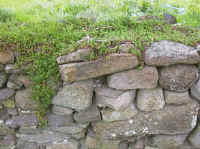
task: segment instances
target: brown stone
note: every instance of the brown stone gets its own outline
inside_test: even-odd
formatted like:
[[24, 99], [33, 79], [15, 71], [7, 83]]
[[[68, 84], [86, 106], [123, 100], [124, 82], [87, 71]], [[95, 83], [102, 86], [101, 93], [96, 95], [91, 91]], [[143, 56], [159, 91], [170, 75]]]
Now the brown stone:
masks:
[[0, 51], [0, 63], [3, 64], [13, 63], [14, 61], [14, 53], [13, 52], [8, 50], [9, 51]]

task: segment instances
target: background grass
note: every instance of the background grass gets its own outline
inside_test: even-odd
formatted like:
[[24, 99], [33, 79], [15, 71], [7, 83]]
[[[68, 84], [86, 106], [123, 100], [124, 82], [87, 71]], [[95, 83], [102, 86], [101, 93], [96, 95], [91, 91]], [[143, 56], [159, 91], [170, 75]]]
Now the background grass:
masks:
[[[142, 64], [142, 54], [146, 46], [153, 42], [165, 39], [180, 42], [190, 46], [194, 46], [200, 42], [200, 32], [198, 28], [200, 27], [200, 0], [175, 0], [173, 1], [159, 0], [150, 1], [144, 0], [60, 0], [0, 0], [0, 50], [15, 50], [19, 56], [17, 60], [18, 65], [30, 64], [30, 68], [25, 71], [33, 81], [33, 99], [39, 102], [39, 116], [41, 119], [41, 125], [45, 124], [44, 116], [48, 110], [51, 103], [51, 98], [55, 95], [56, 91], [55, 86], [59, 80], [58, 67], [56, 61], [56, 57], [73, 51], [81, 47], [91, 47], [93, 50], [90, 57], [91, 60], [99, 56], [105, 55], [109, 53], [117, 52], [119, 44], [126, 41], [132, 42], [135, 46], [129, 52], [137, 55], [140, 59]], [[180, 26], [175, 26], [167, 24], [162, 21], [162, 14], [167, 12], [176, 16], [179, 24], [183, 24]], [[87, 40], [81, 43], [77, 42], [87, 36], [92, 40]], [[145, 19], [138, 20], [139, 16], [150, 16]]]

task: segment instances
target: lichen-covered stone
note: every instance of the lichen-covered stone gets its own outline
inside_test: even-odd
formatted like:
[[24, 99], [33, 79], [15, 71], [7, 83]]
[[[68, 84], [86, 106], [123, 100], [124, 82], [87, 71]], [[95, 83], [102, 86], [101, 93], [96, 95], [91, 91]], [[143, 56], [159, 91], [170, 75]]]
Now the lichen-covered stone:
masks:
[[132, 104], [130, 106], [123, 110], [118, 110], [120, 111], [113, 110], [108, 108], [101, 110], [102, 116], [104, 121], [112, 122], [113, 121], [127, 120], [130, 119], [135, 116], [138, 112], [138, 111], [135, 106], [136, 105]]
[[60, 115], [52, 114], [48, 114], [47, 119], [48, 117], [48, 126], [51, 127], [59, 127], [64, 126], [70, 123], [73, 123], [73, 119], [72, 115]]
[[195, 49], [192, 47], [184, 45], [183, 44], [165, 40], [161, 40], [163, 41], [155, 42], [149, 47], [146, 51], [145, 49], [145, 62], [147, 65], [160, 66], [166, 66], [174, 64], [196, 64], [200, 62], [200, 56], [197, 51], [197, 49]]
[[163, 108], [165, 104], [165, 102], [162, 88], [157, 88], [153, 89], [141, 89], [138, 91], [137, 98], [136, 103], [137, 101], [137, 107], [142, 111], [146, 111], [146, 112], [150, 111], [159, 110]]
[[165, 135], [157, 135], [152, 138], [152, 142], [153, 146], [158, 148], [161, 149], [176, 149], [180, 146], [184, 144], [184, 142], [186, 139], [187, 135], [175, 135], [171, 136]]
[[86, 80], [88, 81], [84, 81], [76, 82], [72, 84], [67, 85], [62, 88], [53, 99], [52, 102], [55, 106], [56, 105], [69, 108], [74, 109], [78, 111], [87, 109], [88, 108], [89, 108], [92, 103], [93, 89], [93, 81], [91, 80]]
[[77, 62], [84, 61], [88, 59], [90, 55], [91, 49], [87, 48], [85, 49], [80, 49], [67, 55], [61, 56], [57, 58], [57, 63], [60, 64], [65, 64], [73, 62]]
[[165, 98], [165, 102], [168, 104], [175, 104], [179, 105], [182, 104], [186, 104], [190, 102], [191, 102], [192, 98], [190, 96], [188, 91], [180, 93], [176, 92], [169, 91], [165, 90], [164, 92]]
[[5, 67], [5, 72], [9, 74], [11, 74], [12, 72], [12, 74], [21, 72], [22, 70], [22, 68], [18, 68], [15, 64], [7, 64]]
[[0, 88], [4, 87], [5, 84], [7, 80], [7, 76], [4, 72], [0, 72]]
[[197, 80], [199, 81], [195, 83], [197, 84], [194, 84], [191, 88], [191, 96], [200, 101], [200, 80]]
[[17, 107], [22, 109], [25, 110], [37, 110], [39, 106], [38, 105], [32, 98], [32, 89], [30, 88], [26, 88], [28, 89], [21, 90], [16, 92], [15, 99]]
[[78, 141], [77, 141], [73, 139], [68, 139], [70, 140], [65, 140], [62, 142], [58, 142], [50, 144], [49, 143], [46, 147], [46, 149], [79, 149], [79, 145]]
[[78, 112], [74, 114], [74, 118], [76, 122], [81, 123], [91, 122], [101, 120], [101, 117], [99, 109], [94, 105], [84, 111]]
[[139, 64], [137, 57], [131, 54], [125, 54], [115, 54], [109, 55], [93, 61], [77, 63], [60, 65], [60, 73], [63, 80], [67, 82], [72, 82], [80, 80], [85, 80], [90, 78], [94, 78], [113, 73], [134, 68]]
[[9, 135], [4, 136], [2, 140], [0, 138], [0, 147], [8, 147], [12, 148], [16, 143], [16, 139], [15, 135], [11, 134], [7, 134]]
[[194, 147], [198, 149], [200, 149], [200, 124], [198, 124], [194, 131], [192, 133], [189, 137], [189, 141], [193, 146]]
[[141, 70], [135, 69], [127, 71], [116, 73], [112, 75], [111, 75], [107, 78], [108, 86], [112, 88], [123, 90], [132, 89], [149, 88], [154, 88], [157, 86], [158, 78], [158, 72], [156, 68], [154, 67], [150, 67], [146, 66]]
[[195, 102], [186, 105], [176, 106], [166, 106], [163, 110], [150, 112], [151, 113], [138, 113], [136, 116], [129, 120], [124, 121], [112, 122], [98, 122], [92, 123], [93, 128], [97, 135], [105, 139], [115, 139], [128, 137], [133, 136], [138, 136], [150, 134], [162, 134], [171, 135], [186, 134], [193, 130], [195, 128], [197, 121], [197, 116], [199, 108], [199, 105]]
[[198, 70], [195, 65], [171, 65], [173, 66], [165, 67], [161, 68], [160, 70], [160, 74], [159, 83], [161, 87], [167, 90], [179, 92], [183, 92], [187, 91], [190, 87], [194, 85], [198, 78]]
[[122, 110], [129, 106], [133, 101], [136, 95], [136, 91], [134, 90], [127, 91], [115, 90], [110, 88], [104, 87], [100, 88], [96, 88], [95, 91], [95, 97], [96, 104], [100, 107], [107, 107], [111, 108], [115, 110]]
[[0, 51], [0, 64], [4, 64], [13, 63], [14, 61], [14, 53], [12, 51], [8, 50], [6, 51]]
[[52, 113], [59, 115], [70, 115], [74, 112], [73, 111], [72, 109], [60, 106], [53, 105], [52, 108]]
[[10, 89], [6, 88], [4, 89], [0, 89], [0, 102], [2, 102], [8, 99], [9, 99], [14, 96], [15, 92], [13, 89]]

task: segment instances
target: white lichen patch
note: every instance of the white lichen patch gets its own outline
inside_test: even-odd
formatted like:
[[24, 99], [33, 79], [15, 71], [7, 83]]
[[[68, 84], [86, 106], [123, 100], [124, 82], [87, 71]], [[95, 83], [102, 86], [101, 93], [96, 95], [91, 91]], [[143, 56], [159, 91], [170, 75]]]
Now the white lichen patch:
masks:
[[133, 124], [134, 121], [131, 119], [129, 120], [129, 124]]
[[111, 134], [112, 137], [116, 137], [116, 134], [112, 133], [114, 134]]
[[194, 128], [195, 128], [195, 127], [197, 123], [197, 116], [195, 114], [192, 118], [191, 127]]

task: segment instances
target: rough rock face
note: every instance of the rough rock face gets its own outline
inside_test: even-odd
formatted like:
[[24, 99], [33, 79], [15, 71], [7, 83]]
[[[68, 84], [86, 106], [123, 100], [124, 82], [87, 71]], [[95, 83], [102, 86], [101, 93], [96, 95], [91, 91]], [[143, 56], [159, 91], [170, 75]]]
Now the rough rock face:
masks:
[[199, 149], [200, 147], [200, 140], [199, 142], [200, 138], [200, 124], [198, 124], [194, 131], [192, 133], [189, 137], [189, 140], [192, 145], [196, 148]]
[[149, 88], [154, 88], [157, 86], [158, 78], [158, 73], [156, 68], [154, 67], [145, 67], [141, 70], [135, 69], [127, 71], [114, 74], [108, 77], [107, 82], [108, 80], [108, 85], [111, 89], [112, 88], [123, 90], [132, 89]]
[[78, 110], [78, 111], [86, 109], [92, 104], [93, 86], [93, 81], [91, 80], [87, 81], [82, 81], [78, 82], [68, 85], [64, 86], [53, 99], [52, 102], [55, 106], [56, 105], [73, 109]]
[[99, 59], [94, 61], [78, 63], [68, 64], [60, 65], [60, 71], [62, 79], [67, 82], [72, 82], [80, 80], [85, 80], [91, 78], [99, 77], [105, 75], [117, 72], [134, 68], [139, 64], [137, 57], [133, 55], [124, 53], [126, 54], [113, 54]]
[[171, 65], [173, 66], [165, 67], [161, 68], [160, 71], [160, 76], [159, 83], [161, 87], [167, 90], [178, 92], [184, 92], [186, 91], [197, 81], [198, 77], [198, 69], [193, 65]]
[[89, 57], [91, 51], [92, 50], [88, 48], [86, 49], [80, 49], [74, 52], [67, 55], [61, 56], [57, 58], [57, 63], [60, 64], [64, 64], [72, 62], [78, 62], [82, 61], [87, 60], [88, 56]]
[[151, 112], [152, 113], [140, 113], [133, 118], [129, 120], [125, 121], [113, 122], [110, 123], [106, 122], [99, 122], [93, 123], [93, 128], [97, 135], [103, 138], [108, 139], [113, 139], [122, 138], [139, 135], [155, 134], [159, 134], [172, 135], [189, 133], [196, 125], [197, 121], [197, 115], [199, 108], [199, 106], [194, 102], [189, 104], [180, 106], [178, 108], [173, 106], [166, 106], [163, 110]]
[[73, 112], [73, 110], [68, 108], [54, 105], [52, 107], [52, 113], [59, 115], [71, 115]]
[[146, 111], [146, 112], [150, 111], [159, 110], [163, 108], [165, 104], [165, 102], [163, 94], [163, 90], [160, 88], [157, 88], [153, 89], [142, 89], [138, 91], [137, 98], [137, 107], [142, 111]]
[[192, 86], [191, 91], [191, 96], [200, 101], [200, 79], [197, 83]]
[[189, 96], [189, 92], [188, 91], [181, 93], [174, 92], [170, 91], [166, 91], [165, 89], [164, 93], [165, 95], [165, 100], [167, 104], [178, 104], [176, 105], [185, 104], [191, 102], [192, 98]]
[[15, 93], [14, 90], [6, 88], [7, 89], [0, 89], [0, 102], [8, 99], [14, 96]]
[[0, 51], [0, 64], [4, 64], [13, 63], [14, 61], [14, 53], [11, 51]]
[[116, 111], [111, 109], [107, 109], [109, 108], [102, 110], [102, 116], [104, 121], [112, 122], [113, 121], [126, 120], [130, 119], [135, 116], [138, 112], [138, 111], [134, 105], [132, 103], [130, 106], [123, 110]]
[[96, 88], [95, 91], [96, 99], [95, 97], [96, 103], [99, 107], [107, 107], [111, 108], [115, 110], [122, 110], [129, 106], [133, 101], [135, 97], [136, 93], [136, 91], [135, 90], [127, 91], [123, 92], [125, 91], [116, 90], [105, 87], [101, 88]]
[[171, 41], [163, 40], [162, 41], [153, 43], [145, 52], [145, 62], [147, 65], [160, 66], [166, 66], [174, 64], [196, 64], [200, 62], [200, 56], [197, 51], [198, 50], [180, 43], [176, 43]]

